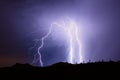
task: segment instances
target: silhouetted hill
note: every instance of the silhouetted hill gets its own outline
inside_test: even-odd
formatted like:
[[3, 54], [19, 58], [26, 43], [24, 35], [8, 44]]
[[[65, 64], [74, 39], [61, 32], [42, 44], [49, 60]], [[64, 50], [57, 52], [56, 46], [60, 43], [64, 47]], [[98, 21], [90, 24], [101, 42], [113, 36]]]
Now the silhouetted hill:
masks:
[[8, 79], [13, 80], [22, 80], [26, 79], [35, 80], [54, 79], [57, 79], [55, 80], [62, 79], [88, 79], [86, 78], [91, 79], [103, 79], [108, 78], [106, 79], [113, 78], [114, 78], [114, 80], [118, 78], [120, 79], [119, 77], [120, 73], [120, 61], [116, 62], [115, 62], [109, 61], [111, 62], [102, 62], [88, 63], [84, 64], [86, 63], [74, 65], [66, 63], [58, 63], [51, 66], [45, 67], [35, 67], [28, 64], [20, 64], [18, 63], [12, 66], [13, 67], [0, 68], [0, 80], [4, 80]]

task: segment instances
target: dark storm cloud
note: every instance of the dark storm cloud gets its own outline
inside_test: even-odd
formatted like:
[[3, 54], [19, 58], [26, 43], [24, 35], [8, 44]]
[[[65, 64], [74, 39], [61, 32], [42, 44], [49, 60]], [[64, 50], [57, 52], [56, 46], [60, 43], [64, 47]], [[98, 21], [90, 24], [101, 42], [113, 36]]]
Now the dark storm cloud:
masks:
[[[44, 21], [41, 19], [45, 18], [42, 16], [50, 17], [59, 18], [59, 16], [63, 16], [64, 14], [68, 14], [76, 17], [78, 21], [77, 22], [82, 25], [82, 29], [83, 45], [84, 60], [86, 61], [90, 60], [95, 61], [103, 59], [106, 60], [112, 59], [115, 60], [119, 60], [120, 58], [120, 29], [120, 1], [118, 0], [0, 0], [0, 64], [3, 64], [5, 61], [5, 64], [9, 63], [22, 62], [20, 63], [27, 62], [31, 62], [33, 58], [34, 50], [32, 51], [33, 53], [29, 54], [29, 48], [34, 45], [33, 44], [33, 40], [36, 38], [41, 38], [45, 33], [41, 30], [45, 30], [39, 25]], [[65, 49], [64, 51], [64, 46], [58, 47], [53, 46], [50, 48], [46, 47], [44, 51], [43, 52], [47, 54], [42, 56], [44, 57], [43, 61], [46, 63], [45, 65], [51, 64], [63, 60], [59, 59], [58, 60], [59, 56], [63, 56]], [[35, 30], [39, 30], [40, 31], [36, 33], [38, 34], [33, 34], [31, 33], [37, 31]], [[37, 22], [38, 18], [40, 18], [40, 22]], [[49, 25], [44, 23], [45, 27]], [[52, 44], [56, 45], [56, 42]], [[47, 44], [51, 45], [50, 43]], [[49, 55], [52, 54], [54, 55]], [[11, 60], [10, 62], [8, 61]]]
[[[31, 0], [0, 0], [0, 35], [0, 52], [1, 62], [3, 61], [3, 63], [8, 64], [5, 62], [10, 61], [10, 62], [7, 63], [14, 63], [18, 61], [25, 62], [31, 62], [33, 58], [34, 50], [32, 54], [30, 54], [28, 53], [33, 51], [29, 51], [29, 48], [34, 44], [33, 40], [36, 38], [40, 38], [42, 37], [44, 33], [39, 31], [39, 33], [34, 35], [35, 34], [31, 34], [31, 33], [36, 31], [40, 26], [36, 21], [37, 16], [39, 16], [41, 17], [44, 13], [49, 12], [50, 12], [50, 10], [54, 11], [54, 8], [59, 7], [58, 9], [60, 9], [62, 7], [63, 10], [67, 9], [66, 10], [70, 7], [70, 4], [72, 7], [74, 1], [72, 0], [71, 1], [67, 0], [63, 1], [65, 0], [35, 0], [37, 1]], [[57, 55], [54, 54], [49, 56], [49, 53], [46, 57], [46, 55], [42, 55], [45, 56], [45, 59], [42, 60], [46, 61], [50, 60], [51, 56], [55, 57], [56, 56], [60, 56], [59, 54]], [[56, 60], [52, 60], [49, 64], [54, 63], [57, 59]], [[54, 48], [54, 52], [56, 52], [57, 54], [56, 50], [59, 50], [56, 48], [58, 47]], [[48, 52], [53, 53], [51, 50], [47, 49]], [[15, 58], [19, 56], [20, 58], [17, 59]], [[24, 59], [29, 59], [27, 60], [22, 60]], [[13, 61], [9, 60], [9, 59], [13, 59], [11, 60]], [[17, 61], [14, 61], [12, 60], [16, 60]], [[6, 59], [4, 60], [2, 59]], [[59, 59], [58, 61], [60, 61]], [[7, 59], [7, 61], [6, 60]]]

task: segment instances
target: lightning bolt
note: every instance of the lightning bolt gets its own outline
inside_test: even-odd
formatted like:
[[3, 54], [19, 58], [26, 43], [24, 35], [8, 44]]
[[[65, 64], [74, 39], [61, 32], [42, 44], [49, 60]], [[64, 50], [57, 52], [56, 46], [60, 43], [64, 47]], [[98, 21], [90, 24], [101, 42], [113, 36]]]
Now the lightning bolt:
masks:
[[[37, 40], [40, 41], [41, 41], [41, 45], [39, 46], [37, 50], [37, 54], [34, 55], [34, 58], [33, 63], [37, 62], [37, 60], [40, 64], [40, 66], [43, 66], [44, 65], [42, 59], [41, 53], [41, 49], [43, 48], [45, 44], [45, 40], [49, 37], [52, 32], [52, 31], [54, 28], [55, 27], [61, 28], [65, 31], [63, 32], [66, 32], [66, 36], [68, 37], [68, 42], [69, 46], [68, 44], [69, 48], [68, 46], [69, 50], [68, 55], [68, 60], [67, 58], [68, 63], [75, 64], [77, 63], [78, 64], [82, 62], [82, 56], [81, 52], [82, 54], [81, 49], [81, 44], [79, 36], [79, 31], [78, 27], [74, 21], [68, 17], [66, 21], [64, 19], [63, 22], [60, 24], [56, 22], [52, 23], [49, 30], [47, 34], [40, 39]], [[76, 51], [76, 47], [77, 45], [77, 49]]]

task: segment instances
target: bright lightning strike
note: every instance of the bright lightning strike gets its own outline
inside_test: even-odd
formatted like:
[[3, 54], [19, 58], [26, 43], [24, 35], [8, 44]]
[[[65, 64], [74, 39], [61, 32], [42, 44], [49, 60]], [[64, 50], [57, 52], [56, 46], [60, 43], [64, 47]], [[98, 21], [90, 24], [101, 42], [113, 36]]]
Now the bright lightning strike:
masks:
[[41, 41], [41, 45], [39, 46], [37, 50], [37, 54], [34, 55], [34, 58], [33, 63], [36, 63], [34, 62], [39, 61], [41, 67], [42, 66], [44, 65], [42, 59], [41, 53], [41, 49], [43, 48], [45, 42], [45, 38], [46, 40], [50, 35], [51, 34], [53, 29], [54, 29], [54, 27], [62, 28], [63, 29], [65, 33], [68, 38], [67, 42], [68, 40], [68, 49], [69, 49], [67, 61], [69, 62], [67, 63], [76, 64], [77, 63], [78, 64], [82, 62], [83, 61], [82, 58], [81, 48], [81, 44], [79, 36], [79, 30], [77, 25], [73, 20], [68, 17], [67, 20], [65, 20], [60, 24], [56, 22], [52, 23], [49, 30], [47, 34], [40, 39], [37, 40], [40, 41]]

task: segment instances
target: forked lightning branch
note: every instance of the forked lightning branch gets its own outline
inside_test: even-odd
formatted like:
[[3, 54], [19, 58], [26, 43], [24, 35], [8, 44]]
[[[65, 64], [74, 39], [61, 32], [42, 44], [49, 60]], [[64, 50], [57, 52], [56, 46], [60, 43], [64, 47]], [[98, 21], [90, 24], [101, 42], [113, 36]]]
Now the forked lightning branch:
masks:
[[38, 63], [41, 65], [39, 66], [44, 66], [44, 64], [42, 60], [42, 58], [43, 58], [41, 54], [41, 50], [45, 44], [45, 40], [49, 37], [55, 27], [57, 27], [63, 29], [65, 33], [66, 38], [67, 36], [68, 45], [67, 45], [68, 47], [66, 49], [70, 50], [68, 51], [67, 62], [73, 64], [78, 64], [82, 62], [83, 61], [82, 59], [82, 55], [81, 48], [82, 48], [79, 32], [79, 28], [76, 23], [75, 21], [68, 17], [64, 20], [63, 19], [61, 23], [55, 22], [52, 23], [49, 29], [49, 30], [46, 35], [45, 35], [40, 39], [38, 40], [41, 41], [41, 45], [37, 48], [37, 52], [34, 56], [33, 64], [34, 63]]

